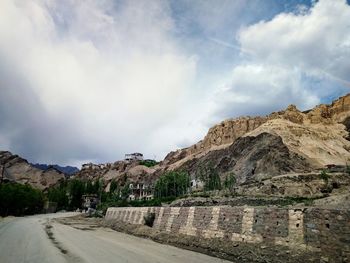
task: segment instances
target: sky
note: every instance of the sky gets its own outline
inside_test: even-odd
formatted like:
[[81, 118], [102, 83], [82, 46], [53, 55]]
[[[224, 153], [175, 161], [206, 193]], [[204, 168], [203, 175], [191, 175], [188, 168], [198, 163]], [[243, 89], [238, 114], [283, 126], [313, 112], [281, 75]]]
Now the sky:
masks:
[[210, 127], [225, 119], [246, 115], [265, 115], [294, 104], [303, 111], [321, 103], [329, 103], [333, 99], [350, 92], [350, 2], [345, 0], [294, 1], [282, 0], [114, 0], [0, 0], [0, 149], [9, 150], [33, 162], [77, 166], [89, 162], [99, 163], [112, 162], [123, 158], [125, 153], [142, 152], [146, 158], [161, 160], [168, 152], [191, 145], [202, 139]]

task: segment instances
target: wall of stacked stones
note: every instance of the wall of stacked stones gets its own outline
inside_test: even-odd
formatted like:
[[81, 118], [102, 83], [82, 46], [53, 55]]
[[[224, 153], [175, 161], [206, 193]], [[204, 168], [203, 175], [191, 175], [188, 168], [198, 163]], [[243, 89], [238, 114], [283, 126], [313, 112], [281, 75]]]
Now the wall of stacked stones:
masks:
[[338, 210], [329, 210], [314, 208], [294, 209], [239, 207], [212, 206], [214, 207], [153, 207], [131, 208], [108, 208], [106, 215], [106, 220], [116, 220], [122, 222], [133, 224], [144, 224], [144, 217], [149, 213], [155, 213], [155, 219], [153, 228], [173, 234], [182, 234], [192, 236], [207, 238], [218, 238], [233, 242], [258, 243], [268, 245], [278, 245], [320, 252], [341, 257], [350, 257], [350, 211]]

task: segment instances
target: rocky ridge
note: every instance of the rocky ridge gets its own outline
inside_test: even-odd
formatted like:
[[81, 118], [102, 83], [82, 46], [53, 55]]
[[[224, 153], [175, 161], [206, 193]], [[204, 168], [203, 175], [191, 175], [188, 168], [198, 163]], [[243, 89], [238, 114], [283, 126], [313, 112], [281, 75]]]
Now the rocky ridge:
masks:
[[[295, 105], [288, 106], [286, 110], [271, 113], [270, 115], [261, 117], [251, 117], [249, 116], [226, 120], [210, 128], [204, 139], [196, 144], [190, 147], [172, 152], [167, 155], [163, 162], [164, 165], [168, 165], [175, 170], [177, 166], [181, 166], [184, 160], [194, 159], [206, 154], [210, 151], [227, 147], [241, 136], [255, 136], [263, 132], [273, 133], [282, 137], [283, 142], [293, 151], [295, 151], [307, 158], [316, 165], [320, 166], [333, 163], [338, 164], [345, 164], [350, 158], [349, 148], [350, 143], [347, 139], [350, 128], [350, 93], [332, 102], [330, 105], [324, 104], [319, 105], [308, 111], [302, 112], [297, 109]], [[315, 153], [303, 152], [301, 149], [304, 143], [310, 143], [314, 149], [309, 149]], [[321, 144], [321, 151], [317, 153], [317, 148]], [[336, 147], [332, 147], [332, 141], [336, 143]], [[292, 147], [297, 143], [299, 143], [298, 147]], [[338, 155], [336, 158], [332, 157], [333, 154]], [[321, 159], [319, 155], [325, 155]], [[300, 141], [297, 137], [302, 137]], [[328, 150], [331, 153], [327, 154]]]
[[50, 168], [44, 171], [33, 166], [26, 160], [22, 158], [17, 155], [13, 155], [11, 152], [5, 151], [0, 151], [0, 170], [1, 180], [6, 181], [15, 182], [23, 184], [28, 184], [38, 189], [45, 190], [54, 185], [55, 185], [60, 181], [65, 179], [65, 175], [61, 172], [53, 168]]
[[306, 173], [332, 164], [339, 165], [346, 165], [350, 159], [350, 144], [349, 140], [350, 120], [350, 94], [336, 100], [329, 105], [321, 104], [308, 111], [301, 112], [293, 105], [288, 106], [285, 110], [274, 112], [269, 115], [260, 117], [242, 117], [235, 119], [228, 119], [210, 128], [203, 140], [190, 147], [182, 149], [169, 153], [160, 164], [150, 168], [141, 165], [137, 162], [131, 163], [119, 161], [107, 166], [101, 165], [94, 169], [83, 170], [76, 175], [82, 178], [103, 178], [107, 181], [114, 179], [123, 181], [127, 179], [132, 182], [151, 182], [168, 170], [186, 170], [194, 177], [201, 166], [210, 164], [223, 176], [234, 171], [240, 184], [268, 177], [291, 173]]
[[[203, 140], [190, 147], [182, 149], [169, 153], [162, 162], [150, 168], [143, 165], [138, 161], [133, 162], [119, 161], [112, 163], [96, 165], [92, 164], [85, 165], [74, 177], [84, 179], [97, 179], [101, 178], [108, 182], [113, 179], [118, 181], [122, 184], [127, 181], [151, 184], [163, 173], [170, 170], [187, 170], [193, 178], [199, 168], [211, 164], [223, 176], [229, 173], [235, 173], [239, 184], [244, 184], [269, 177], [273, 177], [293, 173], [309, 173], [329, 165], [346, 165], [350, 160], [350, 143], [349, 139], [350, 121], [350, 93], [336, 100], [329, 105], [321, 104], [308, 111], [301, 112], [293, 105], [288, 106], [285, 110], [274, 112], [269, 115], [260, 117], [242, 117], [235, 119], [228, 119], [210, 128]], [[20, 172], [30, 170], [35, 182], [39, 184], [42, 173], [32, 167], [26, 162], [18, 162]], [[31, 181], [27, 178], [21, 178], [22, 181]], [[52, 183], [42, 182], [48, 186]], [[12, 167], [14, 175], [16, 169]]]

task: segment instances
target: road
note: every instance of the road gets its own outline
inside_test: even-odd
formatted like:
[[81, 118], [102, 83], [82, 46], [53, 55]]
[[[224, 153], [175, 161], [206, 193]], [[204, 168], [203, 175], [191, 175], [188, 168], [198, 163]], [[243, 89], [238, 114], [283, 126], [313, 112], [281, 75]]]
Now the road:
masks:
[[75, 213], [59, 213], [55, 214], [39, 215], [34, 216], [17, 218], [11, 218], [0, 221], [0, 263], [63, 263], [61, 262], [95, 263], [113, 262], [118, 263], [130, 262], [145, 263], [201, 263], [205, 262], [208, 263], [229, 262], [212, 257], [202, 254], [166, 245], [159, 244], [153, 241], [136, 237], [104, 228], [97, 228], [93, 230], [87, 230], [74, 228], [68, 225], [58, 223], [51, 220], [55, 218], [71, 216]]

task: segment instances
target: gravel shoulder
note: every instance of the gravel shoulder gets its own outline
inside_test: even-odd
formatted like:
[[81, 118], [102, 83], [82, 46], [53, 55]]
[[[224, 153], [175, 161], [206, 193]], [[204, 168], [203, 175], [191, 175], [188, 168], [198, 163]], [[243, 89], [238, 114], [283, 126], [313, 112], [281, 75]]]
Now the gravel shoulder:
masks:
[[201, 263], [206, 262], [211, 263], [228, 262], [221, 259], [190, 251], [158, 243], [142, 238], [115, 231], [109, 228], [102, 227], [102, 219], [88, 219], [81, 216], [67, 217], [70, 214], [58, 214], [38, 215], [29, 217], [15, 218], [7, 222], [0, 222], [0, 263], [7, 263], [19, 262], [34, 263], [40, 262], [47, 263], [107, 263], [111, 262], [122, 263], [130, 262], [151, 263], [181, 263], [185, 262], [196, 263]]
[[99, 232], [102, 226], [107, 231], [115, 230], [114, 233], [118, 235], [122, 234], [126, 237], [134, 236], [143, 238], [143, 240], [149, 239], [159, 243], [168, 245], [196, 252], [229, 261], [236, 262], [274, 262], [278, 263], [307, 262], [316, 262], [320, 260], [320, 255], [314, 252], [305, 252], [297, 250], [292, 250], [283, 246], [274, 246], [270, 247], [259, 244], [253, 244], [238, 242], [234, 243], [225, 241], [220, 239], [207, 239], [179, 234], [170, 234], [163, 231], [159, 231], [144, 225], [132, 225], [123, 223], [119, 223], [114, 220], [108, 220], [93, 218], [86, 218], [80, 216], [69, 218], [63, 218], [56, 220], [59, 222], [77, 229], [90, 231], [94, 230]]

